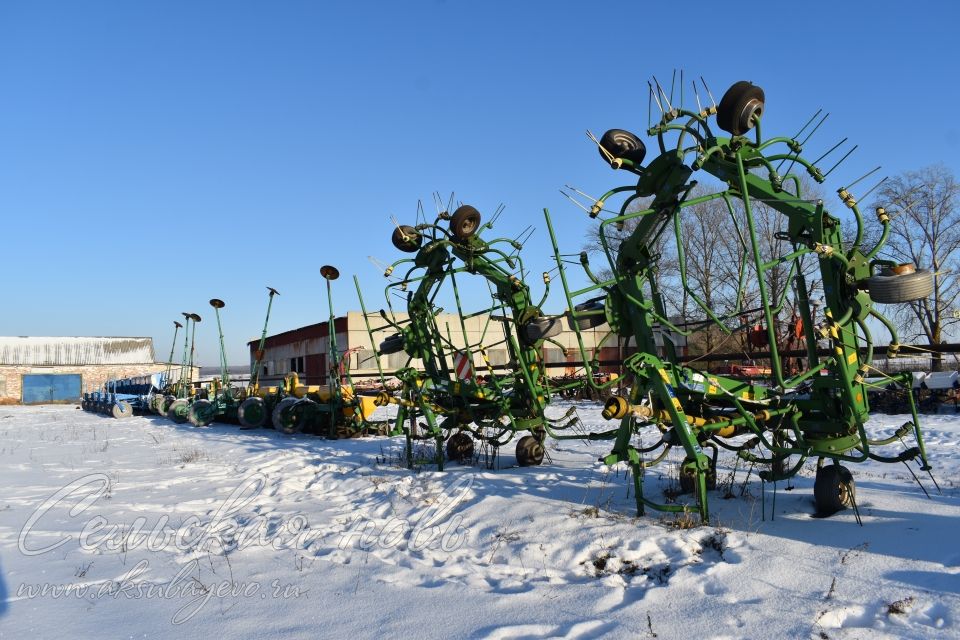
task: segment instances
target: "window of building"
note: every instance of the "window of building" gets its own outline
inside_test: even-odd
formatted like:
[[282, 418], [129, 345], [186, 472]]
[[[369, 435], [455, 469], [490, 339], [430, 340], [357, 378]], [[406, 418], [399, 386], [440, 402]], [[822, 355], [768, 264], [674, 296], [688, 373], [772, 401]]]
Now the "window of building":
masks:
[[304, 362], [305, 358], [302, 356], [290, 358], [290, 372], [303, 373], [305, 372], [305, 367]]

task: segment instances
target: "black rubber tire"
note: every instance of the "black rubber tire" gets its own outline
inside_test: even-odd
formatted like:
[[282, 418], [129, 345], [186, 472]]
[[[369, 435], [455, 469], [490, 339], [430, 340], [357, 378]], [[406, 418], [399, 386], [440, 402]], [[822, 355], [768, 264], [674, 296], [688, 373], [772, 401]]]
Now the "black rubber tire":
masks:
[[402, 334], [395, 334], [388, 337], [379, 344], [379, 355], [388, 355], [401, 352], [404, 348], [404, 339]]
[[[575, 319], [569, 315], [569, 325], [572, 330], [589, 330], [605, 324], [607, 321], [605, 313], [599, 313], [588, 316], [580, 317]], [[583, 303], [574, 307], [574, 311], [578, 312], [589, 311], [603, 311], [605, 308], [604, 301], [598, 301]]]
[[752, 119], [754, 115], [762, 115], [765, 103], [764, 91], [758, 86], [754, 85], [748, 81], [737, 81], [726, 92], [718, 105], [716, 119], [718, 126], [723, 130], [735, 135], [742, 135], [754, 127]]
[[516, 455], [517, 461], [520, 466], [537, 466], [541, 464], [544, 456], [544, 448], [542, 442], [536, 437], [532, 435], [526, 435], [521, 438], [517, 444], [516, 449]]
[[163, 416], [167, 416], [170, 406], [176, 399], [176, 397], [169, 395], [165, 395], [158, 402], [157, 406], [158, 410], [158, 414]]
[[274, 408], [271, 415], [271, 419], [273, 427], [278, 430], [282, 430], [287, 433], [285, 426], [284, 415], [290, 407], [298, 401], [298, 399], [294, 397], [286, 397], [281, 400]]
[[394, 246], [399, 250], [408, 253], [414, 253], [418, 251], [422, 243], [423, 237], [418, 233], [414, 227], [407, 225], [401, 225], [394, 229], [391, 239]]
[[474, 454], [474, 442], [472, 437], [466, 432], [458, 432], [450, 437], [447, 441], [446, 449], [447, 459], [456, 462], [464, 463], [472, 461]]
[[476, 233], [480, 229], [481, 215], [477, 209], [469, 205], [462, 205], [453, 213], [449, 226], [450, 231], [455, 240], [460, 241], [465, 241]]
[[847, 468], [836, 464], [832, 464], [818, 468], [814, 486], [814, 497], [817, 513], [824, 515], [830, 515], [855, 504], [855, 484], [851, 473]]
[[870, 297], [874, 302], [882, 304], [893, 304], [910, 302], [926, 298], [933, 293], [934, 285], [933, 273], [925, 269], [919, 269], [913, 273], [903, 274], [879, 274], [866, 279]]
[[[620, 129], [609, 129], [600, 140], [600, 146], [608, 152], [615, 158], [621, 158], [630, 161], [636, 165], [640, 165], [645, 158], [646, 150], [644, 143], [634, 134], [628, 131]], [[610, 159], [603, 150], [598, 148], [598, 152], [605, 161], [609, 163]]]
[[184, 423], [188, 421], [190, 402], [185, 399], [175, 399], [169, 406], [166, 413], [167, 417], [171, 420], [178, 423]]
[[306, 425], [305, 411], [307, 411], [307, 406], [318, 404], [309, 398], [302, 398], [297, 400], [286, 413], [281, 429], [286, 434], [290, 434], [303, 432], [312, 425]]
[[523, 330], [523, 335], [527, 344], [532, 344], [560, 334], [563, 330], [560, 317], [553, 317], [541, 316], [531, 320], [524, 325]]
[[188, 420], [196, 427], [202, 427], [207, 426], [212, 423], [215, 417], [215, 408], [212, 402], [206, 399], [199, 399], [191, 404], [188, 414]]
[[265, 401], [261, 397], [254, 396], [247, 398], [243, 401], [238, 409], [238, 419], [241, 430], [253, 429], [261, 427], [266, 423], [268, 416]]

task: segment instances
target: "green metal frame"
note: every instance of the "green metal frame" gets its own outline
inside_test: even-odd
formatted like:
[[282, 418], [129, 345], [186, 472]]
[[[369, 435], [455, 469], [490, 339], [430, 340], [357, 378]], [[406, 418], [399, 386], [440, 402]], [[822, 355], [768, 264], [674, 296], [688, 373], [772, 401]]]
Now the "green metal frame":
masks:
[[[398, 260], [387, 268], [385, 277], [403, 270], [403, 275], [385, 287], [388, 311], [382, 309], [378, 315], [385, 324], [373, 329], [357, 283], [367, 329], [374, 351], [378, 354], [373, 332], [391, 328], [401, 335], [408, 364], [391, 374], [402, 382], [399, 396], [382, 393], [377, 402], [399, 404], [394, 431], [406, 435], [408, 466], [413, 466], [413, 440], [433, 440], [436, 445], [435, 463], [441, 471], [444, 464], [443, 441], [455, 433], [468, 433], [472, 438], [499, 447], [507, 444], [518, 432], [528, 432], [542, 444], [545, 435], [568, 428], [577, 420], [571, 413], [556, 421], [543, 415], [552, 391], [541, 354], [542, 345], [549, 337], [531, 339], [523, 330], [529, 323], [546, 318], [540, 310], [549, 293], [549, 274], [544, 274], [544, 294], [536, 303], [522, 276], [525, 272], [518, 253], [523, 244], [507, 238], [481, 239], [482, 232], [493, 227], [489, 221], [466, 237], [457, 237], [445, 224], [452, 216], [444, 211], [432, 222], [414, 227], [422, 245], [412, 258]], [[446, 282], [451, 287], [464, 343], [462, 351], [472, 368], [478, 354], [486, 365], [483, 374], [459, 380], [453, 367], [454, 357], [462, 348], [455, 346], [451, 327], [439, 327], [436, 299]], [[465, 273], [483, 278], [491, 291], [492, 305], [477, 311], [465, 311], [457, 279]], [[492, 366], [489, 360], [489, 348], [504, 345], [509, 356], [506, 371]], [[471, 342], [465, 320], [486, 314], [488, 318], [478, 340]], [[396, 294], [406, 299], [407, 319], [396, 319], [390, 298]], [[491, 324], [495, 319], [502, 327], [502, 338], [491, 335]], [[410, 366], [414, 358], [422, 361], [423, 372]]]
[[[617, 214], [601, 219], [599, 237], [613, 277], [601, 282], [591, 273], [585, 253], [580, 259], [592, 283], [575, 291], [570, 287], [548, 210], [544, 211], [571, 318], [575, 319], [602, 312], [617, 335], [634, 338], [638, 352], [623, 361], [624, 373], [633, 374], [629, 398], [614, 399], [605, 410], [606, 418], [619, 420], [619, 426], [605, 435], [615, 441], [606, 464], [626, 463], [632, 470], [639, 514], [647, 507], [666, 512], [689, 511], [689, 505], [657, 503], [643, 495], [643, 470], [662, 461], [672, 447], [681, 447], [685, 456], [681, 472], [695, 476], [696, 510], [704, 521], [709, 518], [706, 480], [712, 464], [703, 447], [731, 449], [744, 459], [767, 466], [760, 477], [776, 481], [798, 473], [806, 457], [854, 462], [867, 460], [900, 461], [918, 458], [929, 469], [916, 409], [902, 431], [913, 433], [917, 445], [891, 457], [874, 453], [870, 447], [892, 441], [869, 439], [865, 427], [869, 409], [864, 379], [872, 356], [872, 340], [864, 319], [873, 315], [890, 331], [890, 352], [896, 354], [898, 339], [893, 325], [875, 310], [863, 283], [881, 261], [875, 259], [888, 233], [889, 219], [877, 212], [884, 231], [878, 245], [866, 251], [859, 246], [863, 238], [862, 217], [855, 198], [843, 187], [837, 191], [857, 222], [856, 240], [851, 247], [843, 246], [839, 219], [829, 214], [822, 201], [803, 199], [798, 175], [779, 175], [773, 164], [783, 160], [803, 168], [817, 183], [825, 180], [823, 172], [801, 156], [801, 144], [792, 138], [762, 139], [759, 117], [752, 119], [755, 136], [722, 137], [711, 130], [715, 107], [696, 112], [672, 108], [647, 134], [657, 138], [660, 154], [644, 167], [623, 158], [609, 158], [613, 167], [640, 176], [636, 186], [619, 186], [603, 195], [589, 211], [593, 218], [606, 211], [607, 200], [626, 196]], [[732, 215], [737, 201], [747, 228], [738, 230], [744, 256], [739, 268], [741, 290], [749, 271], [756, 276], [770, 351], [770, 377], [761, 384], [706, 373], [680, 363], [673, 343], [667, 340], [660, 356], [653, 337], [660, 326], [685, 336], [712, 325], [727, 333], [748, 329], [740, 320], [742, 309], [721, 318], [705, 305], [688, 279], [680, 235], [683, 210], [711, 199], [723, 199]], [[806, 369], [790, 377], [785, 373], [774, 327], [787, 294], [773, 300], [763, 274], [780, 264], [790, 264], [808, 355]], [[706, 318], [680, 327], [667, 317], [653, 245], [657, 238], [672, 231], [676, 237], [681, 285]], [[761, 201], [783, 215], [788, 230], [781, 237], [788, 249], [773, 261], [763, 260], [751, 204]], [[816, 327], [807, 296], [807, 282], [799, 265], [805, 256], [816, 257], [824, 286], [825, 318]], [[690, 198], [696, 171], [706, 171], [726, 185], [716, 193]], [[603, 311], [575, 311], [577, 299], [601, 293], [605, 299]], [[615, 249], [608, 239], [610, 227], [620, 228], [631, 219], [637, 226]], [[817, 339], [828, 338], [834, 353], [822, 360], [817, 357]], [[641, 211], [628, 211], [628, 206], [639, 198], [653, 198]], [[578, 333], [579, 346], [591, 380], [589, 358]], [[759, 446], [768, 452], [760, 457], [749, 450]], [[665, 138], [675, 135], [677, 144], [669, 148]], [[860, 356], [861, 345], [870, 347], [866, 358]]]

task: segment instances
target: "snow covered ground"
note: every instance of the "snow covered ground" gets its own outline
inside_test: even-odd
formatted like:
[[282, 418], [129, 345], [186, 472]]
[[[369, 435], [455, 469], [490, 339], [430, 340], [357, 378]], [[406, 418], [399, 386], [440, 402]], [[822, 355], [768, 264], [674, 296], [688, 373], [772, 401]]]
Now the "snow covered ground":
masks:
[[[0, 638], [128, 637], [171, 638], [556, 638], [960, 638], [960, 417], [930, 416], [923, 425], [942, 496], [921, 476], [932, 497], [926, 498], [904, 465], [853, 465], [863, 526], [849, 510], [827, 519], [812, 518], [813, 464], [788, 489], [783, 483], [762, 487], [755, 474], [746, 482], [742, 463], [727, 500], [719, 490], [711, 495], [712, 523], [691, 528], [653, 511], [637, 519], [626, 474], [597, 463], [610, 444], [572, 441], [548, 444], [550, 459], [540, 468], [516, 468], [510, 446], [496, 470], [455, 464], [443, 472], [405, 469], [400, 438], [336, 441], [217, 425], [201, 429], [144, 416], [120, 421], [61, 406], [0, 408]], [[648, 477], [648, 491], [671, 490], [677, 460]], [[603, 427], [596, 404], [578, 405], [586, 426]], [[721, 459], [720, 484], [732, 469], [732, 459]], [[892, 431], [904, 417], [877, 416]]]

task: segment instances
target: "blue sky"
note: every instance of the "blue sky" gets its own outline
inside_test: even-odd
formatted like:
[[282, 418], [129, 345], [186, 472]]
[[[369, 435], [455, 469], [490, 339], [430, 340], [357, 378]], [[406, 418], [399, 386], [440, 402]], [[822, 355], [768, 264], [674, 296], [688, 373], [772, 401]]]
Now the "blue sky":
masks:
[[230, 362], [246, 363], [245, 341], [260, 334], [268, 284], [280, 290], [271, 320], [271, 333], [321, 321], [328, 315], [319, 266], [333, 263], [345, 277], [333, 284], [337, 311], [358, 308], [350, 275], [360, 277], [369, 306], [381, 306], [383, 278], [366, 256], [389, 262], [399, 257], [389, 240], [392, 216], [412, 221], [418, 201], [438, 191], [489, 212], [506, 205], [496, 230], [506, 236], [537, 226], [522, 255], [534, 274], [551, 267], [541, 210], [551, 208], [564, 249], [579, 251], [590, 221], [557, 191], [567, 182], [595, 195], [625, 181], [602, 163], [583, 131], [623, 127], [641, 134], [647, 125], [647, 81], [652, 73], [666, 83], [675, 67], [706, 79], [717, 99], [736, 80], [749, 79], [766, 89], [765, 134], [792, 135], [820, 106], [833, 114], [807, 148], [824, 151], [845, 135], [861, 147], [827, 184], [828, 193], [880, 163], [888, 175], [938, 162], [960, 175], [960, 127], [950, 111], [960, 103], [954, 46], [960, 10], [955, 2], [801, 3], [725, 9], [723, 4], [512, 2], [0, 2], [0, 206], [4, 251], [0, 335], [154, 335], [158, 355], [167, 356], [172, 322], [185, 310], [202, 314], [197, 344], [202, 363], [218, 361], [210, 297], [226, 300], [223, 318]]

